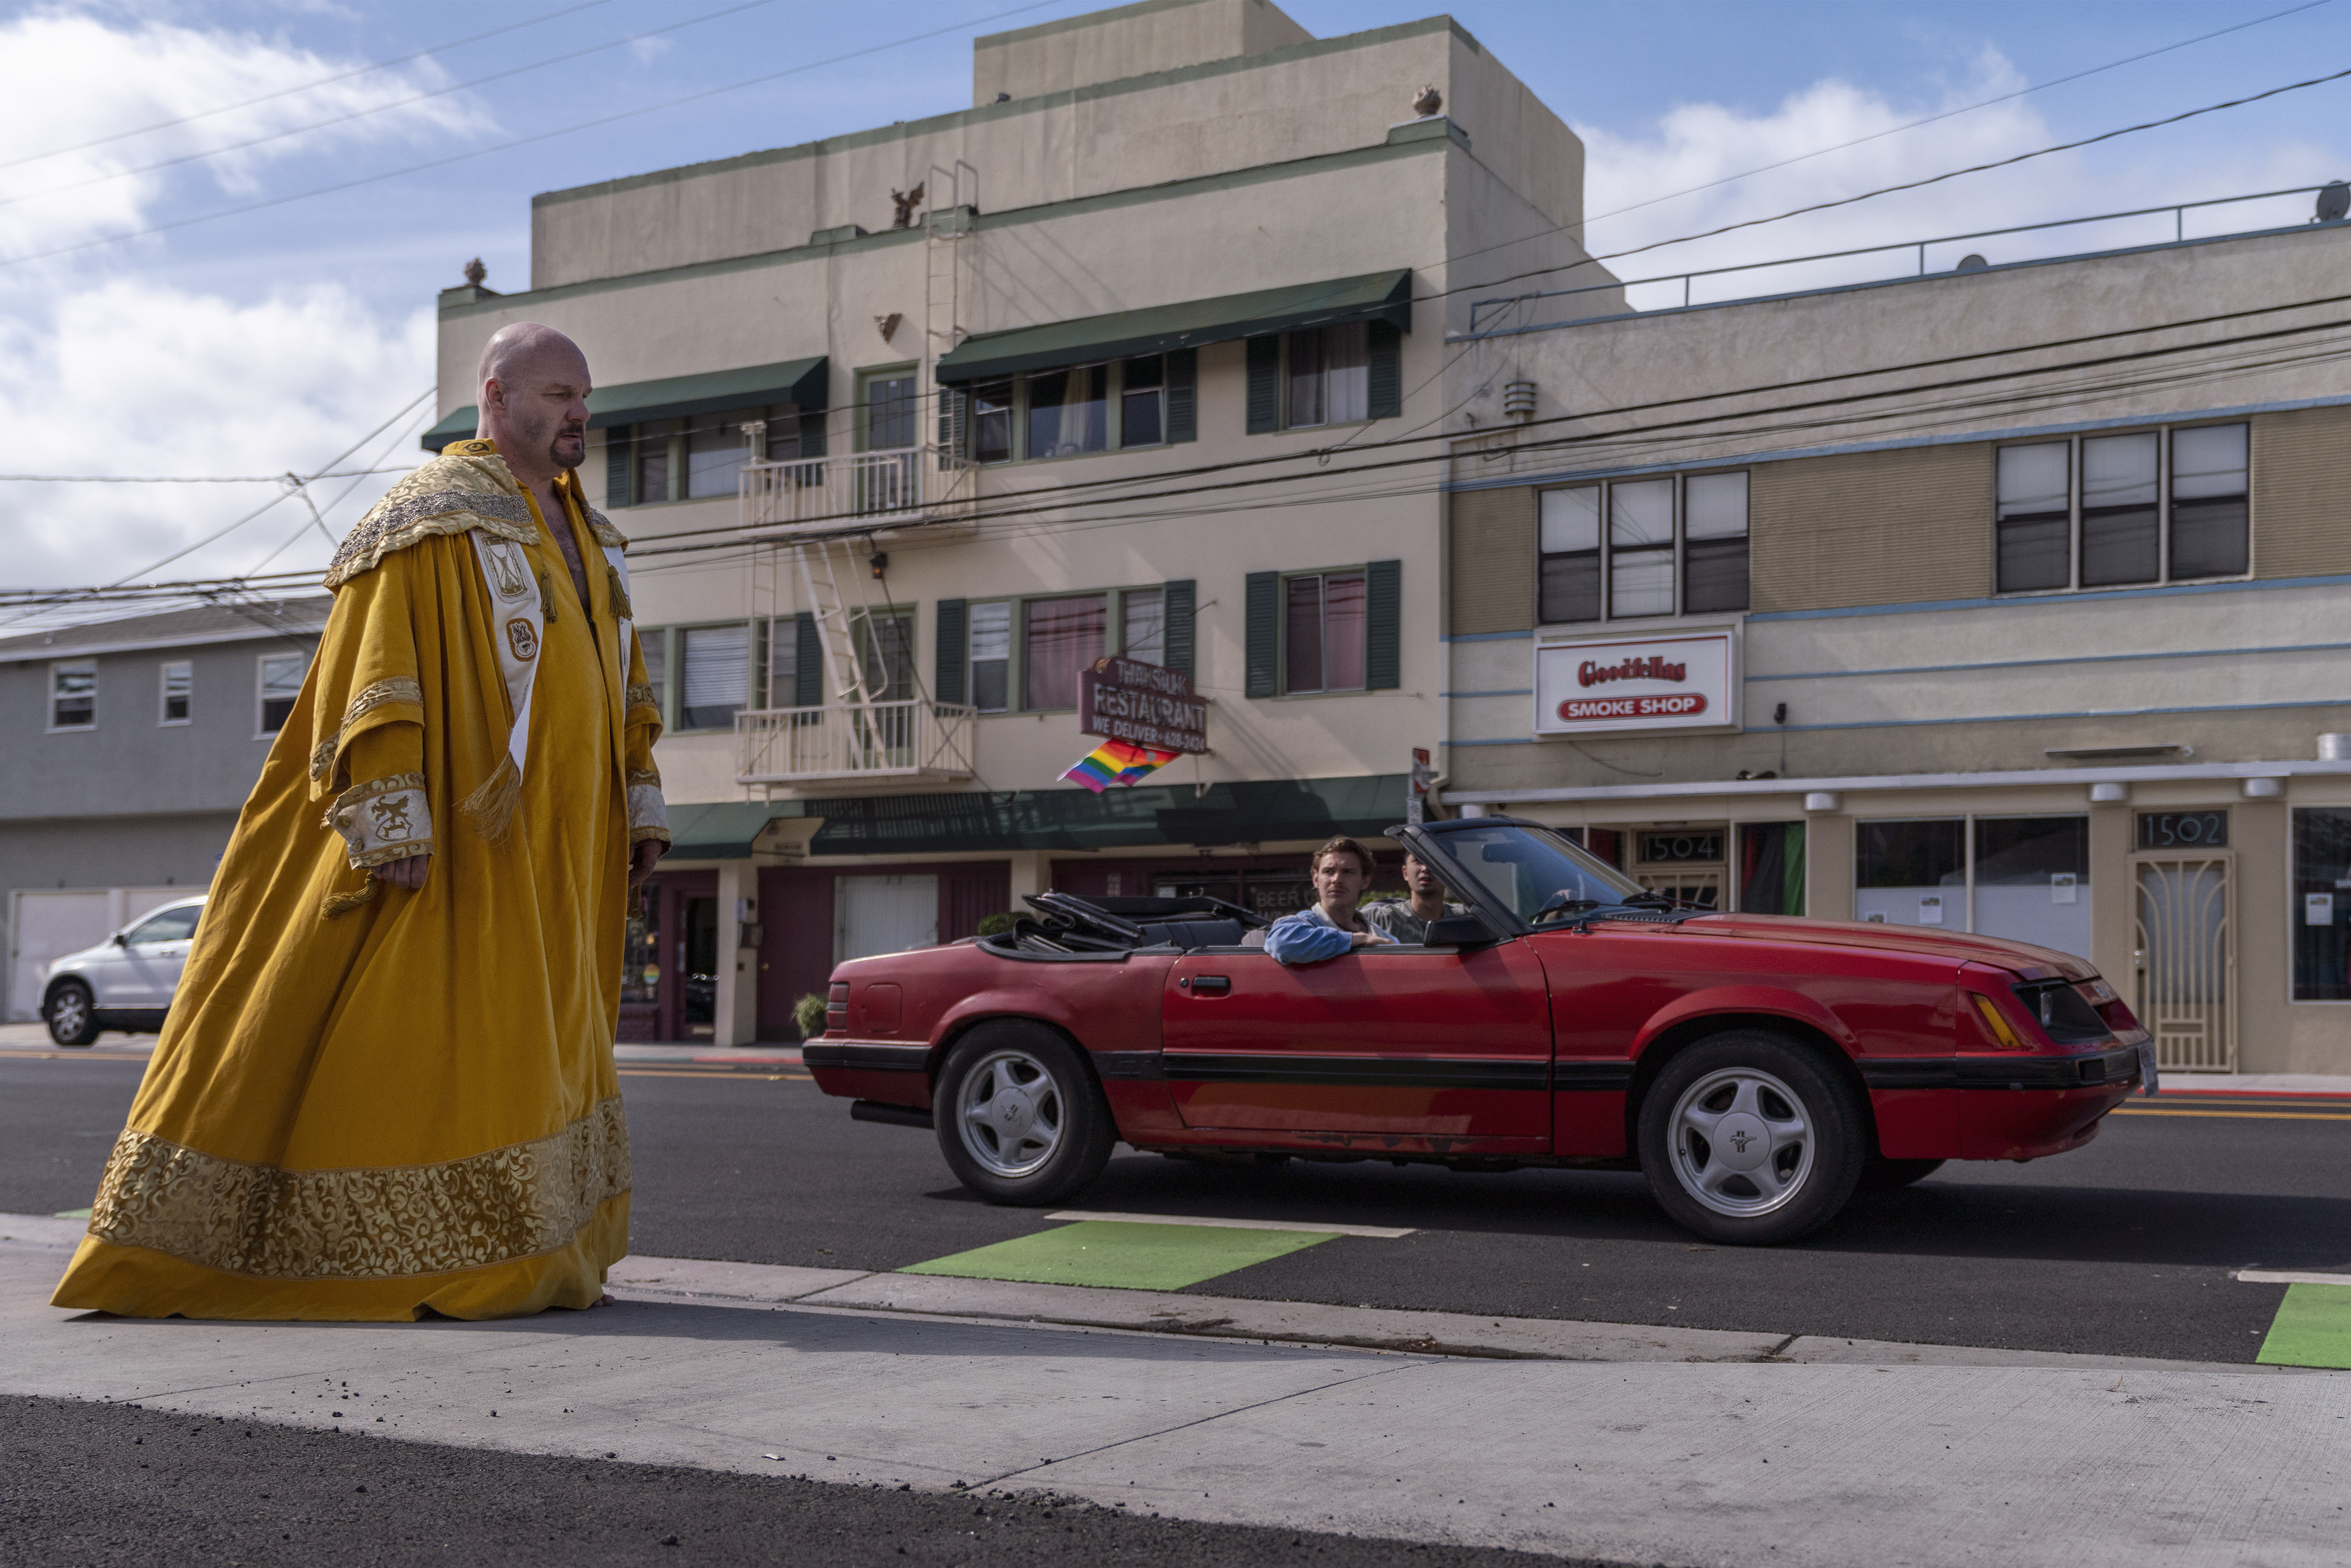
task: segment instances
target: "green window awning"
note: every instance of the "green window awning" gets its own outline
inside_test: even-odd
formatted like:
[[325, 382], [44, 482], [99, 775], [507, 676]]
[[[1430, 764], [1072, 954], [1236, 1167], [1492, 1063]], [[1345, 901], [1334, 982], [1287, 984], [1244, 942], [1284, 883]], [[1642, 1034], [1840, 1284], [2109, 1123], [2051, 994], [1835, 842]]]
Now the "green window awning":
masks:
[[1386, 320], [1404, 332], [1410, 329], [1412, 272], [1404, 269], [975, 335], [939, 360], [935, 379], [946, 386], [1107, 359], [1143, 355], [1320, 325], [1362, 320]]
[[[588, 396], [591, 429], [776, 403], [794, 403], [805, 411], [828, 407], [828, 357], [820, 355], [789, 361], [599, 388]], [[420, 439], [424, 449], [434, 453], [452, 442], [472, 438], [477, 428], [477, 406], [466, 405], [445, 415]]]

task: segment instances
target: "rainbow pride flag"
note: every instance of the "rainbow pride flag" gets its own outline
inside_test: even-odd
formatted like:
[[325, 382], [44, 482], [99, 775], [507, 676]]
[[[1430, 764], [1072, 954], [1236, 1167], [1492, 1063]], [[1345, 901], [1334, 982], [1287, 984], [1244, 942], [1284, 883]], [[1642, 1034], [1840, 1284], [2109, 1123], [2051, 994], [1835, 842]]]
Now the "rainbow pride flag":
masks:
[[1111, 738], [1063, 773], [1063, 779], [1074, 781], [1098, 794], [1113, 784], [1133, 785], [1157, 768], [1176, 759], [1179, 753], [1148, 748]]

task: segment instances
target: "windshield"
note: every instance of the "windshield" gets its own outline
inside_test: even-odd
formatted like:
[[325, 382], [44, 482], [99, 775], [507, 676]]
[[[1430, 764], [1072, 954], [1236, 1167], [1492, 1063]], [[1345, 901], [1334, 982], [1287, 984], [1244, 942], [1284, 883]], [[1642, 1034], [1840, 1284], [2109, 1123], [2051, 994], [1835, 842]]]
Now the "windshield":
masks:
[[1578, 846], [1550, 830], [1499, 824], [1429, 834], [1429, 840], [1451, 856], [1461, 871], [1489, 890], [1521, 919], [1532, 925], [1540, 914], [1578, 913], [1596, 906], [1618, 904], [1646, 891], [1634, 880], [1614, 870]]

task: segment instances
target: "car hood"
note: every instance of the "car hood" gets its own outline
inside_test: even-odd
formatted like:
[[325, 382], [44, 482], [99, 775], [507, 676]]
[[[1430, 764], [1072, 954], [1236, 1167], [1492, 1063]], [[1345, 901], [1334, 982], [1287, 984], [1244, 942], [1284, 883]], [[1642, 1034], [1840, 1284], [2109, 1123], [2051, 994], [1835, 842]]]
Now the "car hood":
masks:
[[2097, 971], [2085, 959], [2031, 944], [1980, 935], [1883, 924], [1751, 915], [1706, 915], [1684, 924], [1682, 929], [1720, 937], [1835, 946], [1949, 959], [1954, 965], [1971, 962], [2009, 969], [2026, 978], [2062, 977], [2078, 981], [2094, 977]]

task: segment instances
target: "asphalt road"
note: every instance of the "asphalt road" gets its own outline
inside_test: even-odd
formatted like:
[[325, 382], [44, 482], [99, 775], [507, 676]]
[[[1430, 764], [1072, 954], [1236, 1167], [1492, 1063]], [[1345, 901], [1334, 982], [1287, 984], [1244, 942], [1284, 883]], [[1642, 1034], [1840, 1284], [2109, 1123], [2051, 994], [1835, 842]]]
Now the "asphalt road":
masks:
[[0, 1396], [0, 1562], [52, 1564], [374, 1564], [444, 1568], [453, 1563], [547, 1565], [789, 1562], [796, 1568], [949, 1563], [972, 1568], [1106, 1563], [1214, 1568], [1315, 1563], [1381, 1568], [1578, 1568], [1555, 1557], [1162, 1519], [1044, 1497], [1007, 1498], [848, 1487], [794, 1477], [761, 1477], [465, 1449], [168, 1415], [130, 1406]]
[[[2351, 1120], [2116, 1115], [2090, 1147], [2031, 1166], [1954, 1165], [1907, 1191], [1860, 1197], [1839, 1221], [1801, 1244], [1771, 1249], [1708, 1248], [1665, 1220], [1636, 1176], [1566, 1170], [1464, 1175], [1436, 1168], [1293, 1164], [1277, 1170], [1219, 1168], [1124, 1153], [1075, 1205], [1093, 1209], [1413, 1227], [1402, 1240], [1346, 1237], [1196, 1285], [1196, 1294], [2250, 1363], [2284, 1291], [2231, 1280], [2234, 1269], [2344, 1269], [2351, 1256]], [[635, 1174], [632, 1248], [646, 1254], [885, 1270], [1047, 1228], [1039, 1212], [986, 1207], [953, 1181], [928, 1133], [850, 1122], [845, 1103], [820, 1095], [810, 1082], [749, 1073], [684, 1077], [667, 1072], [624, 1074]], [[0, 1210], [47, 1213], [86, 1207], [140, 1071], [130, 1061], [0, 1059]]]

